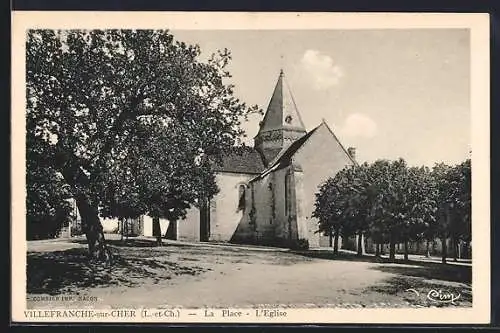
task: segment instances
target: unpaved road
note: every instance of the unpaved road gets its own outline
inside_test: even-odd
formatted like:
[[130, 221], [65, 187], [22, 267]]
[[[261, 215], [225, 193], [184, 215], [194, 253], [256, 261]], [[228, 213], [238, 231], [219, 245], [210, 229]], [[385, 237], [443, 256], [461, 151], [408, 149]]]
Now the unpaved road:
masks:
[[[112, 247], [117, 259], [110, 271], [104, 270], [95, 271], [88, 267], [84, 257], [85, 245], [77, 242], [30, 242], [28, 258], [28, 308], [82, 307], [101, 308], [236, 307], [377, 307], [441, 306], [471, 306], [470, 267], [413, 262], [408, 264], [377, 262], [370, 258], [361, 259], [350, 256], [319, 258], [312, 252], [299, 254], [272, 248], [221, 246], [205, 244], [185, 244], [172, 242], [162, 247], [153, 247], [153, 241], [136, 239], [124, 244], [112, 239]], [[461, 296], [454, 304], [441, 304], [428, 299], [427, 294], [432, 289], [449, 291]], [[417, 290], [419, 294], [406, 290], [410, 288]]]

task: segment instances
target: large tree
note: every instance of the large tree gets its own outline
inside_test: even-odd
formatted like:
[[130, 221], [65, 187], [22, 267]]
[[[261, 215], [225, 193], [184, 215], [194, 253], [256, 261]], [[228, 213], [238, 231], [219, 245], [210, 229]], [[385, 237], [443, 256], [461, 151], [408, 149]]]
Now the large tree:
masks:
[[337, 173], [335, 177], [330, 178], [320, 186], [319, 190], [316, 194], [315, 209], [312, 214], [312, 216], [318, 218], [318, 227], [319, 231], [328, 234], [332, 243], [334, 255], [338, 253], [339, 245], [339, 237], [342, 232], [347, 219], [348, 199], [347, 189], [348, 181], [347, 174], [350, 170], [346, 168]]
[[312, 215], [319, 219], [319, 230], [334, 236], [334, 253], [338, 253], [338, 243], [340, 233], [344, 237], [348, 237], [354, 235], [358, 235], [358, 240], [357, 249], [358, 255], [362, 255], [362, 245], [363, 235], [368, 232], [372, 218], [374, 197], [376, 193], [373, 186], [374, 179], [373, 178], [371, 167], [367, 162], [361, 165], [349, 166], [336, 173], [335, 177], [329, 179], [321, 186], [319, 191], [316, 195], [315, 209]]
[[441, 239], [442, 247], [442, 262], [445, 264], [448, 252], [448, 245], [447, 240], [450, 239], [453, 246], [452, 254], [456, 260], [457, 254], [458, 241], [461, 240], [468, 244], [471, 239], [471, 163], [469, 159], [462, 163], [452, 166], [441, 163], [434, 166], [432, 174], [438, 190], [438, 208], [436, 212], [436, 235]]
[[466, 243], [466, 251], [465, 255], [470, 256], [470, 243], [472, 239], [471, 212], [471, 164], [471, 160], [467, 158], [467, 160], [456, 166], [459, 176], [458, 189], [456, 197], [459, 225], [458, 228], [458, 239]]
[[399, 226], [400, 230], [401, 239], [404, 244], [404, 259], [408, 261], [408, 253], [409, 255], [408, 244], [411, 241], [420, 241], [424, 236], [425, 232], [433, 223], [435, 219], [435, 214], [437, 202], [437, 190], [429, 169], [426, 167], [409, 167], [403, 191], [405, 200], [405, 204], [402, 211], [405, 216], [405, 221]]
[[395, 161], [379, 160], [371, 164], [366, 163], [353, 167], [348, 167], [342, 170], [333, 178], [324, 183], [316, 196], [316, 208], [313, 215], [319, 218], [319, 227], [321, 231], [333, 231], [336, 235], [341, 231], [344, 236], [358, 234], [358, 254], [361, 255], [362, 243], [362, 235], [366, 234], [373, 238], [377, 246], [388, 241], [390, 245], [390, 258], [395, 259], [395, 244], [401, 242], [405, 243], [405, 259], [408, 259], [408, 241], [419, 239], [434, 217], [436, 201], [436, 191], [428, 168], [408, 167], [403, 159]]
[[[240, 125], [242, 119], [256, 108], [250, 108], [233, 96], [233, 87], [224, 80], [229, 77], [226, 67], [231, 57], [228, 51], [219, 52], [206, 62], [199, 62], [200, 48], [177, 41], [169, 32], [161, 30], [72, 30], [66, 31], [32, 30], [27, 33], [26, 61], [27, 113], [30, 120], [27, 130], [36, 134], [37, 139], [42, 141], [44, 159], [35, 162], [60, 172], [69, 186], [78, 206], [92, 259], [105, 259], [109, 257], [99, 216], [101, 208], [111, 215], [116, 215], [116, 209], [110, 207], [130, 193], [137, 198], [136, 208], [161, 216], [172, 209], [161, 206], [166, 202], [176, 207], [194, 204], [199, 194], [211, 196], [215, 191], [209, 171], [199, 165], [209, 155], [216, 160], [222, 151], [235, 144], [242, 133]], [[196, 186], [209, 183], [200, 191]], [[155, 180], [161, 174], [161, 180]]]

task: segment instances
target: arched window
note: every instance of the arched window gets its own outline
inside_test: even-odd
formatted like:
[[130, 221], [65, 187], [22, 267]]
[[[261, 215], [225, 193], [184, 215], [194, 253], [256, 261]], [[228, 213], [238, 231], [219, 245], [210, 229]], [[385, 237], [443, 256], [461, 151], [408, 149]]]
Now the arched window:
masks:
[[243, 184], [242, 184], [238, 186], [238, 210], [244, 210], [245, 208], [245, 204], [246, 186]]

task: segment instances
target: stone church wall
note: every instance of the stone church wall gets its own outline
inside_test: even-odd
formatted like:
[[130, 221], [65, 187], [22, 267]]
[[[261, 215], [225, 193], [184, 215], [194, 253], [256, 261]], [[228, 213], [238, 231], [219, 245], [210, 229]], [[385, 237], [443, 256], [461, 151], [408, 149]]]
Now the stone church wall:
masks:
[[322, 124], [295, 154], [293, 160], [303, 169], [303, 189], [302, 206], [304, 210], [303, 214], [308, 226], [309, 240], [310, 247], [326, 246], [329, 242], [328, 237], [315, 232], [318, 230], [318, 220], [311, 216], [314, 209], [315, 195], [318, 191], [320, 185], [330, 177], [335, 176], [335, 174], [347, 165], [352, 164], [352, 162], [328, 128], [326, 124]]
[[308, 223], [307, 216], [307, 206], [305, 206], [308, 200], [305, 196], [304, 189], [304, 174], [300, 166], [295, 166], [293, 169], [293, 182], [294, 196], [293, 200], [294, 206], [295, 221], [297, 230], [297, 239], [307, 239], [311, 247], [318, 247], [320, 244], [316, 244], [316, 240], [313, 234], [309, 233]]
[[272, 212], [274, 228], [274, 235], [275, 239], [274, 242], [276, 246], [283, 246], [287, 244], [289, 237], [289, 226], [287, 218], [285, 212], [285, 176], [288, 172], [288, 168], [278, 170], [272, 173], [272, 195], [273, 199]]
[[[248, 181], [255, 176], [251, 175], [228, 173], [218, 173], [216, 176], [216, 181], [220, 189], [219, 193], [213, 198], [214, 209], [211, 210], [210, 223], [210, 240], [215, 241], [230, 241], [237, 229], [238, 225], [242, 222], [246, 209], [239, 209], [239, 185], [247, 185]], [[245, 191], [245, 196], [247, 195], [248, 187]]]
[[[254, 212], [249, 215], [251, 225], [254, 227], [254, 243], [272, 245], [274, 237], [274, 224], [273, 217], [272, 192], [269, 187], [272, 186], [272, 175], [267, 175], [267, 176], [252, 182], [253, 192], [253, 203], [249, 209]], [[252, 198], [250, 198], [250, 202], [252, 202]]]

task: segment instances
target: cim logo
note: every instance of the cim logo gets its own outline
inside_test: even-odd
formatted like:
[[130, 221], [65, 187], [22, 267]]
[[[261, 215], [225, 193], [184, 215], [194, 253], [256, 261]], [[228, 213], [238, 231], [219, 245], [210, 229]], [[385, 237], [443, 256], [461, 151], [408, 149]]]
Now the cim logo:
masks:
[[438, 290], [431, 289], [428, 293], [427, 295], [427, 299], [428, 299], [435, 302], [444, 303], [448, 303], [455, 304], [455, 301], [459, 299], [460, 297], [460, 293], [455, 293], [447, 291], [444, 291], [440, 289]]
[[[427, 294], [426, 296], [428, 300], [439, 303], [446, 303], [455, 304], [455, 300], [456, 301], [460, 298], [461, 294], [459, 293], [455, 293], [453, 292], [440, 289], [439, 290], [431, 289]], [[421, 295], [420, 294], [416, 289], [411, 288], [406, 290], [415, 293], [417, 297]]]

